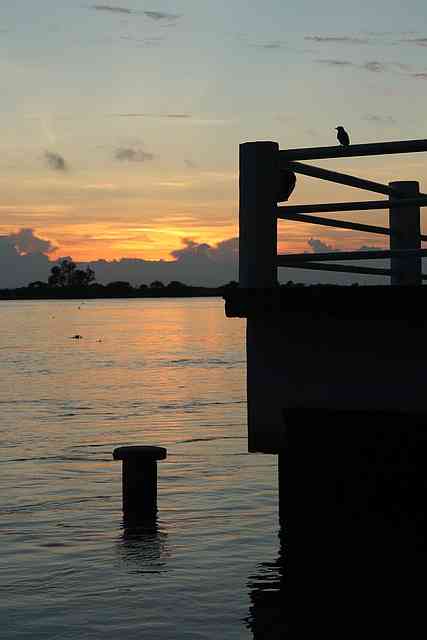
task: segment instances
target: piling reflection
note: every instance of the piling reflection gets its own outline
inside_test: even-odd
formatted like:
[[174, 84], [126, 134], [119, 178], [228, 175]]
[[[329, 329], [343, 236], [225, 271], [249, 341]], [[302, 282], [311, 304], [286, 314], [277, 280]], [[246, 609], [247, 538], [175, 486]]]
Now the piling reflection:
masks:
[[251, 604], [248, 617], [246, 621], [253, 634], [254, 640], [284, 640], [288, 635], [288, 611], [287, 586], [288, 564], [288, 531], [284, 529], [279, 537], [280, 543], [278, 559], [272, 562], [264, 562], [259, 564], [255, 575], [250, 576], [248, 581], [249, 593]]
[[130, 521], [127, 519], [123, 521], [123, 532], [117, 542], [117, 550], [121, 561], [129, 571], [131, 573], [162, 573], [165, 569], [166, 561], [169, 554], [167, 544], [167, 534], [161, 527], [157, 519], [145, 522], [143, 521]]

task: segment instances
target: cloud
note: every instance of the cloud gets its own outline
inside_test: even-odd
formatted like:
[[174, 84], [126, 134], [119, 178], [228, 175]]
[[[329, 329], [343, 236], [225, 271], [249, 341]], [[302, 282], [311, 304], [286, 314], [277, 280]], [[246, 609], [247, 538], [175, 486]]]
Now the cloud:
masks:
[[164, 36], [159, 36], [142, 38], [138, 38], [128, 35], [122, 35], [119, 39], [123, 40], [136, 43], [141, 47], [152, 47], [159, 46], [162, 41], [164, 40]]
[[104, 183], [100, 182], [102, 183], [93, 183], [85, 185], [84, 188], [89, 190], [102, 191], [109, 191], [107, 192], [119, 190], [119, 188], [116, 184], [112, 183], [107, 183], [109, 182]]
[[[346, 251], [346, 249], [342, 249], [329, 245], [325, 242], [319, 239], [315, 238], [310, 238], [307, 243], [314, 253], [322, 253], [333, 252]], [[385, 247], [378, 246], [362, 245], [353, 250], [357, 250], [355, 251], [383, 250]]]
[[[95, 270], [97, 281], [104, 284], [116, 280], [128, 281], [133, 285], [148, 284], [155, 280], [160, 280], [166, 284], [172, 280], [178, 280], [190, 285], [211, 286], [219, 286], [232, 280], [236, 280], [238, 276], [238, 238], [230, 238], [214, 244], [199, 242], [190, 238], [183, 238], [182, 247], [171, 252], [172, 259], [152, 261], [132, 258], [124, 258], [112, 261], [100, 260], [89, 263], [91, 267]], [[84, 268], [87, 263], [79, 265]]]
[[[77, 263], [79, 268], [84, 268], [89, 264], [95, 271], [97, 282], [104, 284], [119, 280], [127, 281], [136, 286], [156, 280], [160, 280], [166, 284], [173, 280], [179, 280], [191, 285], [210, 286], [219, 286], [238, 278], [238, 238], [230, 238], [214, 244], [200, 242], [186, 237], [182, 242], [182, 246], [172, 253], [170, 260], [148, 260], [133, 258], [123, 258], [119, 260], [96, 260], [89, 263], [85, 262]], [[52, 242], [37, 237], [33, 229], [21, 229], [17, 232], [6, 236], [0, 236], [0, 288], [13, 288], [23, 286], [35, 280], [47, 281], [51, 268], [58, 262], [49, 259], [48, 255], [54, 248]], [[80, 242], [93, 246], [94, 240], [88, 236], [80, 238]]]
[[47, 164], [52, 170], [64, 172], [68, 170], [68, 166], [63, 156], [55, 152], [46, 151], [44, 155]]
[[18, 232], [10, 234], [8, 237], [11, 243], [20, 255], [36, 253], [49, 254], [56, 250], [57, 247], [49, 240], [46, 240], [36, 236], [33, 228], [21, 228]]
[[123, 14], [132, 14], [132, 10], [120, 6], [104, 5], [94, 5], [90, 8], [97, 11], [102, 11]]
[[0, 288], [12, 288], [20, 286], [24, 286], [30, 282], [37, 280], [46, 281], [53, 263], [50, 260], [47, 254], [56, 249], [51, 242], [37, 237], [32, 229], [28, 229], [24, 228], [14, 233], [4, 236], [0, 236]]
[[369, 122], [373, 124], [386, 125], [396, 125], [397, 123], [395, 119], [391, 116], [387, 115], [371, 114], [365, 114], [362, 119]]
[[184, 246], [183, 248], [172, 251], [171, 254], [176, 260], [180, 260], [184, 261], [188, 260], [195, 261], [209, 259], [209, 252], [211, 248], [210, 244], [204, 243], [198, 243], [193, 240], [189, 238], [183, 238], [182, 242]]
[[387, 71], [389, 67], [387, 64], [376, 61], [369, 61], [359, 66], [363, 69], [376, 73], [380, 72]]
[[232, 237], [234, 238], [227, 239], [217, 243], [216, 247], [211, 248], [211, 253], [217, 261], [234, 264], [238, 260], [239, 250], [239, 237]]
[[427, 38], [423, 37], [424, 38], [414, 38], [406, 39], [401, 42], [404, 42], [414, 44], [418, 46], [425, 47], [427, 47]]
[[173, 23], [177, 21], [178, 19], [182, 17], [180, 14], [176, 14], [164, 12], [156, 11], [143, 11], [144, 15], [150, 19], [158, 22], [165, 21], [163, 22]]
[[195, 162], [190, 158], [186, 157], [185, 159], [184, 157], [184, 163], [186, 167], [190, 169], [194, 169], [198, 168], [198, 164]]
[[145, 118], [149, 118], [172, 119], [188, 119], [192, 118], [192, 114], [182, 113], [173, 113], [169, 114], [157, 113], [159, 114], [153, 113], [140, 113], [137, 112], [133, 113], [119, 113], [111, 114], [112, 117], [133, 118], [138, 118], [136, 117]]
[[[413, 67], [410, 65], [397, 62], [390, 62], [368, 61], [360, 64], [344, 59], [317, 59], [316, 63], [327, 65], [333, 67], [351, 67], [356, 68], [376, 74], [381, 73], [390, 72], [414, 78], [423, 80], [427, 79], [427, 72], [412, 72]], [[389, 125], [393, 122], [389, 121]]]
[[250, 46], [255, 48], [264, 49], [274, 50], [275, 49], [280, 49], [286, 46], [286, 43], [279, 41], [270, 41], [272, 42], [258, 43], [253, 43], [248, 46]]
[[50, 269], [53, 263], [49, 260], [48, 256], [39, 253], [20, 255], [18, 251], [13, 247], [8, 236], [4, 237], [0, 237], [0, 288], [13, 288], [26, 285], [30, 282], [37, 280], [46, 281], [49, 275]]
[[366, 245], [362, 245], [356, 250], [361, 251], [375, 251], [384, 250], [384, 247], [382, 246]]
[[161, 113], [128, 112], [130, 113], [122, 113], [104, 114], [104, 117], [133, 118], [146, 118], [161, 119], [181, 121], [184, 124], [192, 126], [220, 126], [233, 124], [234, 120], [228, 119], [219, 119], [198, 117], [194, 117], [194, 115], [186, 113], [171, 113], [169, 114]]
[[137, 162], [142, 163], [153, 160], [155, 157], [154, 155], [141, 149], [134, 148], [128, 147], [121, 147], [116, 150], [114, 156], [116, 160], [123, 162]]
[[97, 4], [90, 7], [93, 11], [106, 12], [123, 15], [142, 15], [149, 19], [159, 23], [170, 25], [174, 25], [182, 16], [178, 14], [160, 11], [135, 11], [126, 7], [116, 5], [102, 4]]
[[340, 66], [345, 67], [352, 66], [352, 67], [356, 66], [355, 64], [350, 61], [346, 60], [338, 59], [320, 59], [315, 62], [331, 66]]
[[369, 38], [365, 38], [350, 36], [321, 36], [316, 35], [312, 36], [305, 36], [305, 40], [309, 41], [313, 41], [319, 43], [326, 43], [361, 44], [365, 44], [370, 42]]
[[199, 243], [190, 238], [182, 238], [183, 248], [172, 251], [171, 254], [178, 262], [198, 264], [206, 262], [233, 263], [238, 260], [238, 238], [233, 238], [222, 241], [213, 246], [206, 243]]
[[[98, 260], [78, 263], [78, 268], [84, 268], [89, 264], [95, 271], [97, 282], [104, 284], [119, 280], [127, 281], [136, 286], [156, 280], [160, 280], [166, 284], [173, 280], [178, 280], [190, 285], [219, 286], [233, 280], [238, 280], [238, 247], [239, 241], [237, 237], [229, 238], [215, 244], [211, 244], [187, 237], [182, 240], [182, 246], [171, 253], [172, 260], [148, 260], [133, 258], [124, 258], [117, 260]], [[46, 240], [37, 237], [33, 230], [22, 229], [16, 233], [0, 237], [0, 288], [12, 288], [25, 285], [36, 280], [47, 281], [51, 267], [58, 263], [43, 253], [21, 253], [16, 247], [18, 238], [20, 248], [52, 250], [52, 245]], [[294, 282], [350, 284], [354, 282], [369, 285], [386, 283], [388, 278], [381, 276], [370, 276], [320, 271], [311, 271], [299, 268], [285, 268], [278, 270], [281, 283], [292, 279]], [[308, 245], [310, 252], [320, 253], [341, 250], [318, 238], [309, 238]], [[388, 267], [388, 260], [365, 260], [357, 262], [362, 266]], [[361, 245], [355, 250], [375, 250], [383, 247]], [[93, 247], [94, 241], [88, 236], [79, 240]]]
[[315, 62], [322, 64], [338, 67], [350, 67], [359, 68], [363, 70], [375, 73], [385, 72], [390, 70], [394, 67], [402, 68], [401, 65], [393, 65], [376, 61], [368, 61], [361, 64], [357, 64], [348, 60], [342, 59], [319, 59]]
[[395, 62], [394, 64], [393, 62], [393, 66], [398, 69], [404, 71], [409, 71], [412, 69], [412, 65], [408, 64], [398, 63]]
[[[279, 276], [280, 282], [285, 282], [290, 281], [308, 284], [328, 284], [349, 285], [356, 283], [367, 286], [372, 285], [383, 285], [389, 283], [389, 276], [342, 273], [332, 272], [324, 270], [311, 270], [298, 267], [288, 268], [290, 267], [279, 268]], [[317, 262], [313, 254], [314, 253], [337, 252], [350, 250], [345, 247], [339, 247], [331, 245], [324, 241], [318, 238], [310, 238], [308, 243], [310, 251], [305, 252], [313, 257], [313, 261]], [[340, 261], [338, 258], [330, 264], [341, 264], [345, 265], [381, 268], [389, 268], [389, 259], [380, 260], [370, 259], [351, 261]], [[386, 248], [385, 246], [362, 245], [362, 246], [351, 247], [353, 251], [369, 251], [382, 250]]]
[[321, 240], [320, 239], [310, 238], [307, 242], [307, 243], [314, 253], [320, 253], [336, 251], [337, 249], [330, 245], [329, 245]]

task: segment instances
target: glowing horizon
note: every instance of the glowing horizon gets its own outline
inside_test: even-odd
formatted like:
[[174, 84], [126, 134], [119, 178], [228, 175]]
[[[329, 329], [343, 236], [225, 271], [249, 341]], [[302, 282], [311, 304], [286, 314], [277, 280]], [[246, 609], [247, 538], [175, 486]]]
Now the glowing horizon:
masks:
[[[60, 0], [42, 0], [25, 7], [13, 4], [3, 7], [0, 35], [1, 67], [7, 89], [0, 110], [3, 127], [0, 161], [0, 234], [7, 235], [27, 227], [57, 247], [50, 258], [68, 255], [77, 261], [112, 260], [128, 257], [167, 261], [185, 238], [213, 245], [238, 235], [238, 144], [251, 140], [276, 140], [282, 148], [335, 145], [336, 125], [345, 125], [353, 143], [426, 138], [425, 106], [427, 97], [426, 40], [419, 26], [427, 22], [427, 7], [419, 0], [412, 0], [410, 12], [398, 3], [343, 8], [337, 0], [326, 0], [321, 6], [313, 0], [303, 0], [296, 6], [286, 6], [279, 0], [271, 0], [261, 9], [242, 0], [210, 2], [164, 0], [160, 12], [139, 12], [130, 1], [101, 11], [95, 4], [85, 7]], [[317, 163], [382, 182], [398, 179], [419, 180], [425, 192], [427, 160], [421, 155]], [[279, 250], [300, 252], [310, 249], [310, 237], [340, 249], [382, 244], [382, 237], [291, 223], [279, 224]], [[291, 201], [296, 204], [342, 200], [372, 199], [372, 195], [300, 178]], [[384, 223], [384, 213], [348, 214], [347, 219]]]

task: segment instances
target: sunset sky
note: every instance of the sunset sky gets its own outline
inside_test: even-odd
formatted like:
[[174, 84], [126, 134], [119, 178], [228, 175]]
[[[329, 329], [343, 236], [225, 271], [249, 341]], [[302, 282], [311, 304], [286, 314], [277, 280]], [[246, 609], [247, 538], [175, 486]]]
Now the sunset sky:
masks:
[[[1, 105], [0, 235], [11, 235], [26, 227], [56, 246], [51, 258], [67, 255], [78, 261], [127, 257], [168, 260], [185, 238], [213, 245], [238, 235], [237, 212], [238, 144], [250, 140], [276, 140], [283, 148], [335, 145], [335, 126], [345, 125], [354, 143], [406, 139], [427, 138], [427, 5], [425, 0], [380, 0], [352, 4], [336, 0], [287, 2], [280, 0], [170, 0], [154, 1], [17, 0], [2, 4], [0, 30]], [[426, 190], [427, 154], [321, 162], [320, 164], [383, 182], [399, 179], [418, 179]], [[281, 248], [290, 251], [310, 250], [307, 241], [314, 237], [338, 249], [352, 248], [363, 244], [384, 245], [384, 238], [283, 222], [280, 226]], [[300, 178], [292, 203], [338, 200], [373, 199], [373, 195]], [[380, 224], [385, 221], [385, 213], [365, 213], [346, 217]]]

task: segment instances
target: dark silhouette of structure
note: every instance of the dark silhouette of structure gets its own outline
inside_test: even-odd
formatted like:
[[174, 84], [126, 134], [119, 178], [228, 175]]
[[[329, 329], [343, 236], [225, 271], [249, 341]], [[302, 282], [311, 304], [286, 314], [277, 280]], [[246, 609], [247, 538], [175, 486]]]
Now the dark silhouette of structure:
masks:
[[248, 586], [251, 603], [246, 621], [248, 628], [252, 631], [254, 640], [285, 640], [288, 636], [288, 610], [287, 585], [288, 570], [287, 563], [287, 531], [282, 531], [280, 548], [277, 560], [273, 562], [263, 562], [258, 565], [256, 574], [249, 577]]
[[123, 533], [117, 541], [117, 554], [123, 564], [129, 571], [133, 572], [154, 574], [164, 571], [168, 554], [167, 545], [167, 533], [160, 527], [157, 519], [149, 522], [136, 522], [125, 520], [123, 522]]
[[[332, 637], [362, 637], [369, 627], [370, 635], [416, 637], [416, 629], [426, 630], [423, 581], [427, 570], [427, 447], [425, 377], [427, 346], [424, 339], [427, 319], [421, 311], [423, 298], [421, 258], [427, 255], [427, 250], [421, 249], [420, 206], [427, 206], [427, 196], [421, 194], [417, 181], [394, 181], [387, 185], [304, 163], [308, 160], [420, 152], [427, 152], [427, 140], [351, 145], [346, 130], [337, 126], [339, 146], [284, 150], [272, 141], [245, 143], [240, 146], [239, 288], [225, 292], [227, 317], [246, 317], [248, 428], [248, 450], [252, 452], [279, 455], [279, 518], [283, 529], [292, 519], [294, 568], [284, 583], [276, 571], [272, 589], [260, 589], [260, 579], [253, 582], [250, 625], [256, 639], [287, 637], [287, 618], [281, 630], [280, 612], [286, 607], [287, 593], [292, 591], [292, 615], [300, 637], [312, 637], [301, 630], [310, 625]], [[377, 207], [389, 210], [389, 228], [313, 216], [307, 214], [371, 210], [371, 201], [280, 206], [276, 205], [282, 169], [387, 196]], [[390, 237], [390, 249], [382, 251], [321, 252], [309, 254], [277, 254], [277, 223], [278, 219], [377, 233]], [[359, 287], [277, 287], [278, 267], [310, 269], [389, 276], [393, 286]], [[346, 260], [391, 259], [390, 269], [345, 265]], [[277, 631], [267, 627], [274, 615]]]
[[296, 175], [293, 171], [284, 169], [280, 173], [280, 184], [278, 197], [277, 201], [280, 202], [288, 201], [289, 198], [295, 188], [297, 179]]
[[157, 513], [157, 461], [166, 459], [167, 451], [164, 447], [152, 446], [124, 446], [116, 448], [113, 452], [113, 460], [122, 460], [122, 498], [124, 519], [134, 523], [155, 520]]
[[345, 127], [339, 126], [337, 128], [336, 126], [337, 134], [337, 139], [342, 146], [350, 146], [350, 139], [348, 134], [344, 128]]

